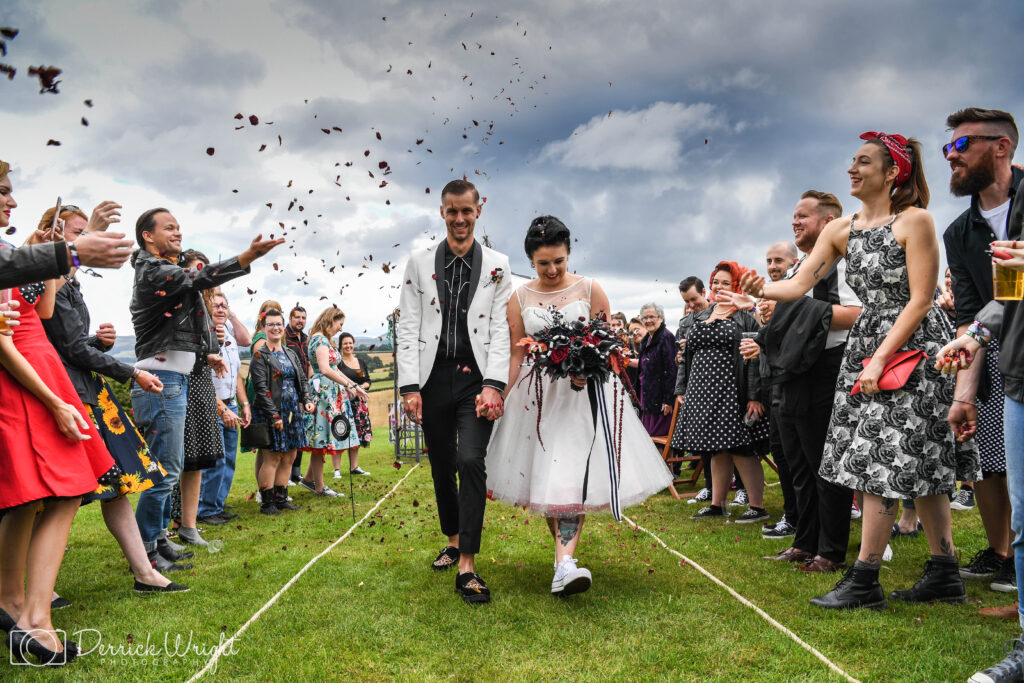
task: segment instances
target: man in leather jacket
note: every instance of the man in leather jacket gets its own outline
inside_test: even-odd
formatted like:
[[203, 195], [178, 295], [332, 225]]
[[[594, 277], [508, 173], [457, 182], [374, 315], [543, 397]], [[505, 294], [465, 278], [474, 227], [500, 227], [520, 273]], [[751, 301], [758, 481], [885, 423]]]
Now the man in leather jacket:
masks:
[[[134, 417], [152, 452], [167, 471], [167, 476], [157, 485], [141, 494], [136, 508], [136, 517], [147, 552], [154, 552], [170, 521], [168, 498], [181, 473], [184, 459], [184, 429], [188, 390], [188, 377], [199, 353], [206, 354], [219, 348], [201, 298], [201, 291], [213, 288], [249, 272], [249, 265], [285, 240], [263, 240], [259, 234], [246, 251], [233, 258], [198, 269], [182, 269], [176, 264], [181, 250], [181, 232], [177, 221], [166, 209], [158, 208], [144, 212], [136, 223], [136, 239], [141, 249], [133, 256], [135, 279], [130, 307], [136, 336], [137, 369], [153, 372], [161, 381], [165, 390], [159, 395], [149, 394], [134, 386], [131, 393]], [[216, 371], [223, 367], [223, 360], [211, 353], [206, 360]]]

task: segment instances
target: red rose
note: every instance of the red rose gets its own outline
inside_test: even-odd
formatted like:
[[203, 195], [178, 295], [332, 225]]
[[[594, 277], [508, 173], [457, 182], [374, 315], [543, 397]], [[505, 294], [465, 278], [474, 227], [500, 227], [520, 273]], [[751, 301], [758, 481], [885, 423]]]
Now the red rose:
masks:
[[569, 353], [567, 348], [563, 347], [559, 347], [551, 351], [550, 356], [551, 360], [556, 363], [560, 363], [568, 357]]

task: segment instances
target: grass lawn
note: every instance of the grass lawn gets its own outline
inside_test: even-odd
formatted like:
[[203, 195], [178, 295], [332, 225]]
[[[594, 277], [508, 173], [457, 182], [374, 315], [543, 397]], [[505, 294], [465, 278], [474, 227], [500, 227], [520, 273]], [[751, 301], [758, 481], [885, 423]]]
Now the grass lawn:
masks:
[[[603, 515], [588, 518], [578, 556], [595, 574], [591, 591], [563, 600], [551, 598], [552, 542], [543, 520], [502, 504], [489, 503], [479, 570], [495, 593], [492, 605], [467, 607], [453, 593], [454, 573], [433, 573], [427, 565], [445, 543], [438, 529], [429, 468], [425, 460], [372, 516], [314, 566], [248, 628], [205, 681], [392, 680], [547, 680], [820, 681], [842, 680], [817, 659], [643, 533]], [[54, 614], [55, 625], [70, 632], [95, 628], [105, 648], [149, 643], [158, 650], [177, 636], [206, 653], [235, 632], [313, 557], [344, 533], [353, 523], [347, 480], [329, 483], [347, 496], [333, 501], [291, 488], [301, 511], [276, 517], [258, 515], [251, 454], [241, 454], [230, 502], [242, 516], [234, 524], [206, 529], [206, 539], [224, 539], [221, 553], [197, 552], [194, 571], [171, 577], [193, 587], [189, 594], [135, 596], [126, 564], [102, 522], [98, 503], [86, 506], [76, 519], [57, 589], [74, 604]], [[981, 606], [1005, 604], [1012, 596], [989, 592], [986, 582], [970, 582], [968, 606], [894, 604], [886, 612], [831, 613], [810, 606], [806, 600], [829, 589], [837, 576], [806, 576], [759, 558], [785, 545], [760, 539], [760, 526], [690, 520], [693, 509], [664, 493], [625, 513], [733, 587], [857, 679], [868, 681], [959, 681], [1002, 658], [1003, 643], [1020, 632], [1014, 623], [984, 621], [974, 613]], [[0, 680], [187, 680], [203, 667], [209, 657], [194, 652], [186, 657], [88, 654], [58, 673], [4, 665]], [[360, 463], [374, 474], [355, 482], [356, 519], [360, 518], [411, 469], [394, 470], [385, 430], [379, 429], [375, 445], [363, 453]], [[911, 585], [929, 555], [924, 537], [894, 543], [895, 559], [882, 570], [882, 584], [889, 590]], [[978, 512], [954, 512], [955, 537], [966, 557], [984, 544]], [[776, 518], [781, 508], [780, 488], [769, 487], [767, 506]], [[95, 632], [81, 636], [83, 649], [96, 644]], [[854, 522], [852, 547], [856, 546], [861, 523]]]

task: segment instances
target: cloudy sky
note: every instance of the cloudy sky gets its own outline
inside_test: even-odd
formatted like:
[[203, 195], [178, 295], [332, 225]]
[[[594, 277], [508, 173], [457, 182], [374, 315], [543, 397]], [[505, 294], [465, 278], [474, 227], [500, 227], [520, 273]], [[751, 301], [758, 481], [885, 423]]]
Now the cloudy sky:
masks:
[[[1011, 0], [830, 3], [821, 0], [612, 2], [411, 2], [343, 3], [324, 0], [137, 2], [4, 0], [0, 25], [21, 29], [0, 61], [19, 69], [13, 81], [0, 78], [0, 156], [14, 167], [16, 242], [20, 242], [58, 195], [85, 208], [109, 198], [122, 202], [127, 233], [143, 210], [164, 205], [180, 220], [188, 246], [215, 258], [237, 254], [256, 233], [286, 235], [289, 242], [255, 265], [251, 276], [226, 287], [234, 307], [249, 322], [264, 298], [303, 303], [313, 316], [332, 301], [348, 313], [346, 330], [378, 335], [396, 301], [408, 250], [443, 238], [438, 193], [447, 180], [466, 175], [487, 199], [476, 233], [510, 256], [515, 273], [530, 272], [521, 241], [531, 218], [544, 212], [560, 217], [574, 232], [572, 267], [603, 282], [614, 308], [632, 314], [648, 299], [661, 302], [673, 321], [682, 311], [675, 284], [691, 273], [706, 278], [715, 261], [728, 259], [759, 267], [770, 242], [791, 237], [790, 218], [799, 193], [809, 188], [832, 191], [853, 211], [845, 170], [864, 130], [896, 132], [921, 139], [940, 231], [966, 204], [948, 194], [948, 169], [940, 156], [946, 114], [970, 104], [1004, 109], [1023, 117], [1024, 4]], [[95, 323], [109, 321], [129, 334], [130, 271], [82, 278]], [[63, 68], [59, 94], [41, 94], [27, 67], [43, 63]]]

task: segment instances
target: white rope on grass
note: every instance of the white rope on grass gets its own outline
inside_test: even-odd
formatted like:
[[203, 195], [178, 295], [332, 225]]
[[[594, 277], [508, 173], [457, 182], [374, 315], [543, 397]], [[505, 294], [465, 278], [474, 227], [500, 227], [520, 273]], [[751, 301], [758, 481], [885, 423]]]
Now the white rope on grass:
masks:
[[230, 648], [240, 635], [268, 609], [308, 570], [318, 561], [343, 541], [363, 522], [378, 509], [380, 505], [392, 495], [420, 464], [416, 463], [395, 485], [387, 494], [383, 497], [359, 520], [354, 524], [340, 537], [320, 553], [313, 558], [300, 570], [272, 597], [239, 628], [232, 637], [224, 641], [213, 654], [205, 666], [186, 683], [194, 683], [213, 668], [223, 653]]
[[683, 560], [687, 564], [724, 589], [738, 601], [753, 610], [772, 626], [786, 635], [804, 649], [813, 655], [830, 669], [844, 678], [850, 683], [861, 683], [854, 678], [785, 626], [777, 621], [761, 609], [700, 565], [676, 550], [668, 546], [659, 536], [638, 524], [624, 514], [623, 520], [632, 525], [636, 530], [640, 530], [654, 538], [664, 549]]

